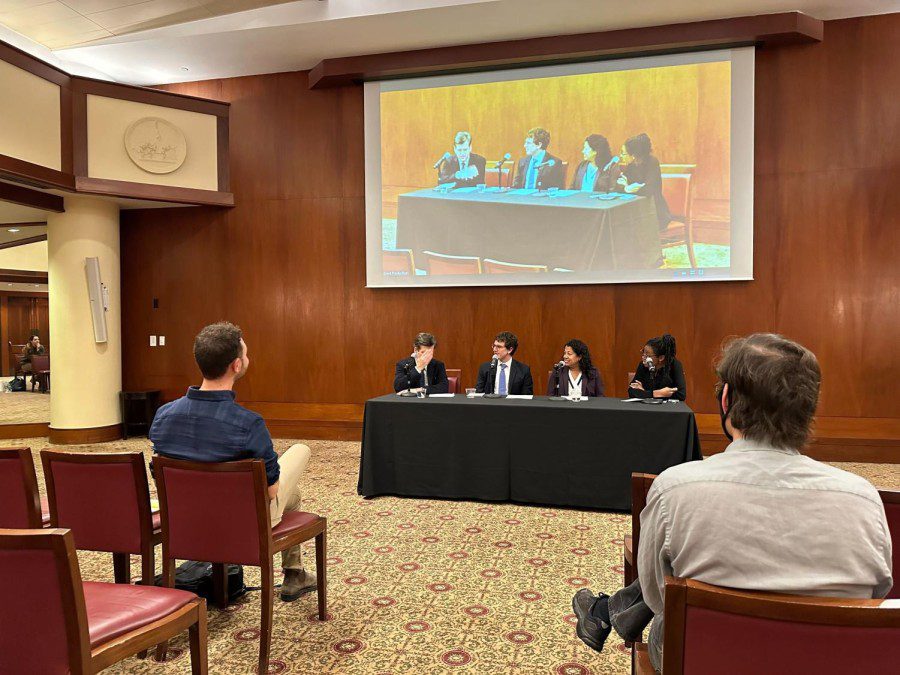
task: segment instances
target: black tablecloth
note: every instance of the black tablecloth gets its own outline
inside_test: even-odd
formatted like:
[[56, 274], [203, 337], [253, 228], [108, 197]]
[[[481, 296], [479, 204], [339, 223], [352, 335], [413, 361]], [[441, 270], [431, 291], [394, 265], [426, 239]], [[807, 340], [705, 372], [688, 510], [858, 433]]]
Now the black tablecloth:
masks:
[[576, 271], [639, 269], [656, 269], [661, 251], [658, 222], [652, 199], [633, 195], [606, 201], [592, 198], [590, 193], [567, 194], [561, 197], [548, 197], [546, 193], [523, 195], [512, 192], [472, 192], [470, 187], [443, 194], [430, 189], [399, 195], [396, 248], [409, 248], [418, 262], [425, 250], [450, 255], [474, 256], [521, 264], [539, 264]]
[[415, 399], [386, 395], [366, 402], [358, 492], [365, 496], [389, 494], [409, 496], [495, 500], [622, 510], [631, 509], [630, 478], [632, 472], [659, 473], [670, 466], [701, 458], [699, 439], [693, 412], [683, 402], [654, 405], [626, 403], [614, 398], [597, 398], [579, 402], [553, 401], [541, 396], [531, 400], [489, 399], [464, 397]]

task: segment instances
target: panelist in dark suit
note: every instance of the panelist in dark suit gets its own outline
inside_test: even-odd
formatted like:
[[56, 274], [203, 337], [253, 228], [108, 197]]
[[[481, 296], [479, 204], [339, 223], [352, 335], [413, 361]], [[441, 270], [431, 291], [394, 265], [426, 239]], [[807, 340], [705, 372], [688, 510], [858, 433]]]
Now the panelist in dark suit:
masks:
[[482, 364], [479, 369], [476, 392], [490, 394], [533, 395], [533, 381], [529, 366], [512, 358], [518, 348], [518, 340], [514, 333], [508, 332], [501, 332], [495, 337], [493, 345], [493, 352], [498, 361], [496, 370], [492, 371], [491, 362]]
[[429, 333], [422, 332], [417, 335], [414, 341], [414, 350], [411, 356], [401, 360], [396, 364], [394, 386], [395, 392], [403, 391], [409, 388], [414, 391], [424, 390], [427, 394], [444, 393], [449, 393], [449, 383], [444, 363], [433, 358], [436, 341], [435, 337]]
[[547, 396], [567, 396], [579, 386], [581, 395], [587, 397], [604, 397], [604, 388], [602, 378], [598, 369], [593, 366], [589, 350], [585, 343], [576, 339], [567, 342], [564, 348], [562, 361], [566, 364], [561, 368], [555, 368], [549, 378], [547, 388]]
[[456, 187], [465, 187], [474, 186], [485, 183], [486, 158], [482, 156], [471, 152], [472, 138], [470, 133], [466, 131], [458, 131], [454, 138], [454, 154], [446, 153], [438, 168], [438, 184], [443, 184], [455, 182]]
[[641, 361], [629, 385], [628, 396], [634, 398], [669, 398], [682, 401], [686, 400], [686, 385], [683, 365], [675, 358], [676, 346], [674, 337], [668, 334], [650, 339], [642, 349]]
[[545, 190], [552, 187], [563, 188], [565, 183], [565, 169], [561, 160], [547, 152], [550, 141], [550, 134], [543, 128], [537, 127], [528, 131], [524, 142], [526, 156], [518, 160], [516, 174], [513, 185], [514, 188], [521, 188]]
[[607, 192], [614, 191], [616, 187], [616, 182], [620, 174], [617, 160], [614, 161], [608, 140], [600, 134], [592, 134], [585, 139], [582, 151], [584, 159], [577, 167], [570, 185], [570, 189], [588, 192]]

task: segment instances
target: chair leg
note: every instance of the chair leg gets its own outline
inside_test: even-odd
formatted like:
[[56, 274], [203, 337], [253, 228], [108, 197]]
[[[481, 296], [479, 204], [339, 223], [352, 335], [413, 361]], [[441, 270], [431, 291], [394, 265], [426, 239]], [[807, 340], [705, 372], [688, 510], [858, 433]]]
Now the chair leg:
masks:
[[226, 609], [228, 605], [228, 593], [227, 566], [223, 563], [213, 563], [212, 567], [213, 597], [218, 608], [222, 610]]
[[691, 268], [696, 268], [697, 266], [694, 250], [694, 244], [693, 223], [690, 217], [685, 224], [685, 241]]
[[327, 530], [323, 530], [320, 534], [316, 536], [316, 563], [317, 585], [318, 609], [319, 621], [325, 621], [327, 609], [326, 593], [327, 583], [326, 585], [327, 565], [326, 561], [327, 551]]
[[[164, 555], [162, 563], [163, 569], [162, 579], [164, 587], [170, 588], [174, 588], [175, 572], [175, 560]], [[165, 641], [158, 644], [156, 648], [156, 660], [159, 662], [165, 661], [167, 653], [168, 641]]]
[[192, 675], [206, 675], [208, 671], [207, 657], [208, 657], [207, 615], [205, 603], [201, 602], [198, 611], [198, 621], [189, 627], [189, 637]]
[[126, 553], [113, 553], [114, 581], [118, 584], [130, 584], [130, 555]]
[[[145, 552], [141, 557], [142, 566], [141, 585], [150, 586], [154, 585], [155, 562], [154, 555], [154, 547], [151, 546], [148, 552]], [[138, 658], [143, 659], [147, 657], [148, 651], [144, 650], [138, 653]]]
[[261, 570], [261, 583], [262, 587], [261, 600], [261, 619], [259, 663], [258, 672], [263, 675], [267, 672], [268, 663], [271, 641], [273, 614], [274, 588], [274, 574], [272, 560], [264, 561]]

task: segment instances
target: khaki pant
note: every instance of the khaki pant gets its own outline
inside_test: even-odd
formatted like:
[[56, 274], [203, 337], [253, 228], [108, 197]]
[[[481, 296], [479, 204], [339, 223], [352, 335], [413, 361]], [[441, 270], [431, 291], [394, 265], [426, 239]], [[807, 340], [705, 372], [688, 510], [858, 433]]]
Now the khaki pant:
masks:
[[[273, 527], [281, 522], [283, 512], [301, 511], [301, 495], [299, 483], [308, 463], [311, 452], [308, 446], [301, 444], [294, 444], [278, 460], [280, 471], [278, 495], [270, 502], [270, 513], [271, 523]], [[290, 569], [299, 570], [303, 569], [301, 559], [301, 545], [282, 551], [282, 566], [285, 570]]]

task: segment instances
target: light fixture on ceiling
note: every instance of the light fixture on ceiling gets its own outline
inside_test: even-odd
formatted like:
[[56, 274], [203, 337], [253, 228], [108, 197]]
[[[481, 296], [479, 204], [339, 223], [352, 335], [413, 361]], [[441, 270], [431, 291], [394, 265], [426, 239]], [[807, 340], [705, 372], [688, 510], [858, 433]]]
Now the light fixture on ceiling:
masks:
[[8, 232], [13, 233], [17, 233], [21, 230], [18, 228], [8, 228]]
[[181, 69], [182, 71], [187, 72], [189, 71], [189, 68], [186, 66], [182, 66]]

